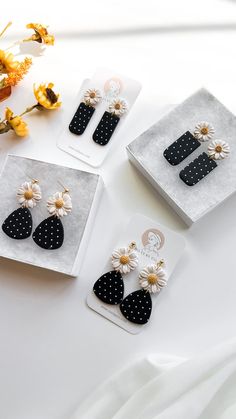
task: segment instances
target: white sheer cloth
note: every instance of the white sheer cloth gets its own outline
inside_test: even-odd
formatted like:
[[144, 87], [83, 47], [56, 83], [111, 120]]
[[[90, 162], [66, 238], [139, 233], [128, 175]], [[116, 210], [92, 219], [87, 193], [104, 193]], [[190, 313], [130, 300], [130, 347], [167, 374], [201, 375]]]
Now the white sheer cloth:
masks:
[[171, 356], [151, 355], [129, 366], [105, 382], [90, 396], [80, 406], [70, 419], [197, 419], [236, 419], [236, 340], [220, 345], [194, 358], [186, 360]]

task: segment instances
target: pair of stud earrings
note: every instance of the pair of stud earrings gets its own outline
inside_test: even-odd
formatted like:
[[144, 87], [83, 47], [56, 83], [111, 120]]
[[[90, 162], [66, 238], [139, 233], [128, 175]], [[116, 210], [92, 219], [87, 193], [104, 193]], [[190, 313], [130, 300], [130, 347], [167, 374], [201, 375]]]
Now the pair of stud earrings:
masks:
[[[111, 138], [120, 120], [121, 116], [127, 112], [128, 108], [127, 102], [123, 99], [119, 98], [115, 98], [109, 105], [107, 111], [105, 111], [92, 136], [94, 142], [102, 146], [107, 145]], [[83, 100], [80, 104], [78, 108], [69, 125], [69, 130], [74, 134], [78, 135], [82, 135], [86, 129], [95, 111], [95, 108], [98, 104], [102, 98], [99, 90], [95, 89], [89, 89], [85, 92]]]
[[[180, 178], [186, 185], [191, 186], [195, 185], [217, 167], [216, 160], [221, 160], [228, 156], [230, 152], [230, 148], [227, 142], [220, 140], [214, 140], [209, 144], [207, 152], [202, 153], [188, 165], [184, 169], [180, 171], [179, 176]], [[190, 131], [187, 131], [167, 148], [166, 149], [163, 154], [167, 161], [173, 166], [177, 165], [183, 161], [187, 157], [201, 145], [201, 143], [212, 139], [215, 133], [213, 126], [207, 122], [201, 122], [196, 125], [193, 135]]]
[[143, 268], [139, 274], [139, 284], [141, 289], [133, 292], [124, 298], [124, 287], [123, 274], [127, 274], [136, 269], [138, 265], [138, 256], [136, 250], [136, 242], [131, 242], [130, 246], [117, 249], [112, 253], [111, 262], [114, 269], [102, 275], [95, 283], [93, 287], [93, 291], [97, 298], [107, 304], [114, 305], [119, 305], [122, 315], [129, 321], [133, 323], [142, 325], [147, 323], [151, 315], [152, 307], [152, 303], [151, 294], [159, 293], [163, 287], [167, 285], [167, 279], [165, 271], [163, 267], [165, 261], [161, 260], [155, 264], [149, 265]]
[[[64, 239], [64, 230], [63, 225], [60, 219], [72, 211], [72, 204], [68, 189], [64, 188], [63, 192], [57, 192], [47, 199], [47, 209], [50, 215], [50, 216], [41, 222], [36, 228], [32, 236], [35, 243], [43, 249], [51, 250], [60, 248], [62, 246]], [[17, 200], [20, 206], [17, 210], [13, 211], [5, 220], [2, 225], [3, 232], [10, 238], [20, 240], [25, 239], [31, 236], [33, 228], [33, 221], [30, 209], [33, 209], [39, 202], [42, 198], [42, 195], [38, 180], [34, 179], [32, 181], [23, 183], [19, 188], [17, 192]]]

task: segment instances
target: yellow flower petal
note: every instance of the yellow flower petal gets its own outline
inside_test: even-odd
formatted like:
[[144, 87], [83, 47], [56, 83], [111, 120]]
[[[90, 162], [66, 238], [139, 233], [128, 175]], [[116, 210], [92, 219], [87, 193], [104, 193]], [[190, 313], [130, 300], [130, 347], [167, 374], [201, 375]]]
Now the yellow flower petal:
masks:
[[34, 85], [34, 94], [38, 103], [44, 108], [53, 110], [61, 106], [61, 102], [58, 101], [59, 97], [58, 93], [57, 96], [51, 88], [55, 85], [52, 83], [47, 84], [49, 85], [41, 84], [37, 87], [38, 86]]
[[28, 127], [24, 120], [19, 116], [13, 116], [13, 112], [10, 108], [6, 108], [5, 114], [5, 118], [9, 124], [16, 134], [18, 136], [23, 137], [28, 135]]
[[54, 36], [48, 33], [47, 28], [46, 26], [36, 23], [30, 23], [26, 25], [26, 28], [35, 30], [33, 31], [36, 33], [30, 38], [27, 40], [32, 40], [36, 41], [40, 43], [44, 43], [48, 45], [54, 45], [55, 38], [54, 37]]

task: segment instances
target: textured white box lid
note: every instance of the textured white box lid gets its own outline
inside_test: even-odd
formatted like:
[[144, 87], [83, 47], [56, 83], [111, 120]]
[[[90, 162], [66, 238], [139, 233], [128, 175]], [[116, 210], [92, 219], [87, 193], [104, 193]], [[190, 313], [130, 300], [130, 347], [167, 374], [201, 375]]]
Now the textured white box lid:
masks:
[[[235, 192], [236, 188], [236, 117], [206, 89], [202, 88], [168, 113], [155, 124], [128, 145], [127, 149], [130, 159], [135, 165], [164, 197], [184, 220], [187, 224], [191, 224], [199, 219]], [[188, 164], [201, 153], [207, 150], [208, 142], [204, 143], [181, 163], [174, 167], [169, 164], [163, 156], [163, 151], [174, 141], [187, 131], [193, 132], [195, 125], [201, 121], [207, 121], [213, 125], [215, 129], [215, 134], [214, 139], [222, 139], [227, 141], [230, 145], [231, 151], [229, 158], [219, 162], [218, 167], [196, 185], [192, 187], [187, 186], [179, 177], [179, 172]]]

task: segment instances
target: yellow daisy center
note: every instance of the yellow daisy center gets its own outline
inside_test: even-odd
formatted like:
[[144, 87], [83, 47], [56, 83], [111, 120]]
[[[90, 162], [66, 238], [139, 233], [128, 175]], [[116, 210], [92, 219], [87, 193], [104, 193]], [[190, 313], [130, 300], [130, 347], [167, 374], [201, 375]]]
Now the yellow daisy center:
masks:
[[154, 285], [158, 282], [158, 278], [157, 274], [151, 273], [153, 274], [149, 274], [147, 278], [147, 279], [149, 283], [149, 284]]
[[96, 96], [95, 92], [91, 92], [89, 96], [90, 96], [91, 99], [94, 99]]
[[201, 130], [201, 134], [206, 135], [210, 132], [209, 131], [207, 127], [202, 127]]
[[33, 191], [32, 190], [28, 190], [24, 192], [24, 198], [27, 200], [29, 200], [33, 198]]
[[215, 151], [218, 153], [222, 152], [222, 146], [221, 145], [217, 145], [215, 148]]
[[115, 109], [118, 110], [122, 109], [121, 108], [121, 104], [120, 103], [116, 103], [115, 105]]
[[64, 204], [64, 203], [63, 199], [57, 199], [55, 202], [55, 207], [58, 209], [62, 208]]
[[123, 265], [128, 264], [130, 260], [129, 256], [127, 255], [122, 255], [120, 258], [120, 263]]

